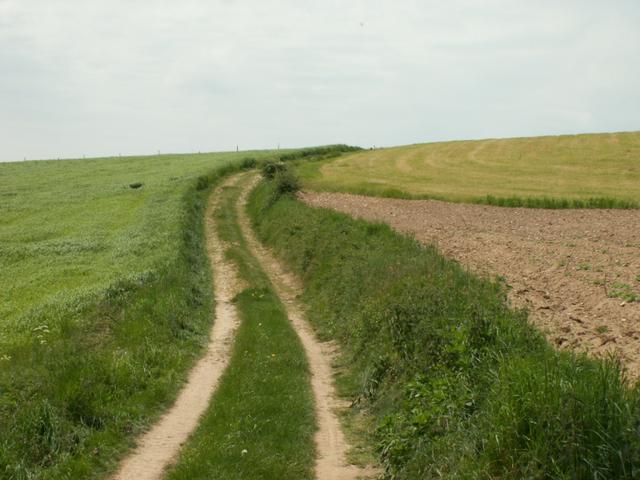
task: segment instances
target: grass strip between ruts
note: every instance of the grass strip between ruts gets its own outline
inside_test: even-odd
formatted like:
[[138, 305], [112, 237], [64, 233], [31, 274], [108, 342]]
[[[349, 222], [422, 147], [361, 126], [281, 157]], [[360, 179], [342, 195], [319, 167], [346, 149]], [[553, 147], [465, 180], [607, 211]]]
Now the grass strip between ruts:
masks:
[[182, 451], [177, 464], [168, 475], [169, 480], [217, 478], [234, 479], [312, 479], [315, 454], [313, 436], [316, 428], [308, 365], [303, 348], [267, 278], [256, 260], [248, 250], [237, 223], [236, 206], [240, 188], [234, 186], [223, 189], [219, 208], [215, 214], [220, 236], [229, 246], [227, 255], [237, 266], [246, 287], [235, 299], [242, 322], [237, 332], [230, 364], [212, 401], [197, 430]]

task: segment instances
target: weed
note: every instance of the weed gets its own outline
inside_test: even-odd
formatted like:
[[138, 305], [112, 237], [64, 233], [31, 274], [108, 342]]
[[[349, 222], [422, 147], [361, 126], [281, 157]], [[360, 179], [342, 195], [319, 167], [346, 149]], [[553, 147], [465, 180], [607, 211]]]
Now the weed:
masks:
[[285, 170], [287, 166], [283, 162], [279, 161], [278, 162], [274, 161], [270, 161], [265, 163], [262, 167], [262, 173], [263, 177], [269, 179], [273, 179], [276, 175], [276, 174]]
[[245, 170], [248, 170], [256, 167], [258, 163], [257, 159], [254, 157], [245, 157], [241, 162], [241, 168]]
[[287, 169], [282, 171], [277, 172], [274, 178], [277, 191], [279, 195], [292, 194], [296, 192], [300, 189], [300, 182], [297, 177], [290, 169]]
[[635, 293], [630, 285], [623, 283], [619, 282], [615, 282], [608, 291], [608, 296], [611, 298], [619, 298], [627, 302], [631, 302], [640, 301], [640, 295]]

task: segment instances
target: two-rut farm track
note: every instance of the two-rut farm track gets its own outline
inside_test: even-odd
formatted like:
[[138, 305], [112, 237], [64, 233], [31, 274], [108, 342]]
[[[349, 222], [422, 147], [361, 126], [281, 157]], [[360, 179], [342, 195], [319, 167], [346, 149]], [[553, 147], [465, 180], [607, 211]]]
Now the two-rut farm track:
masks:
[[[230, 361], [234, 335], [240, 321], [233, 299], [241, 289], [238, 273], [234, 264], [225, 258], [226, 244], [218, 235], [213, 214], [218, 206], [217, 199], [222, 188], [235, 185], [242, 175], [235, 175], [228, 179], [211, 194], [206, 214], [207, 251], [212, 265], [214, 292], [216, 302], [215, 317], [206, 352], [189, 374], [188, 379], [175, 402], [152, 428], [139, 439], [136, 449], [122, 461], [113, 480], [159, 480], [163, 477], [167, 468], [176, 460], [181, 447], [196, 428], [200, 418], [207, 408], [225, 370]], [[336, 413], [343, 405], [337, 398], [333, 382], [332, 359], [332, 349], [318, 341], [312, 329], [304, 318], [303, 310], [296, 299], [301, 289], [299, 282], [283, 268], [267, 250], [259, 243], [252, 230], [244, 208], [247, 196], [255, 184], [254, 180], [247, 184], [237, 205], [240, 227], [252, 253], [256, 257], [272, 283], [286, 310], [288, 316], [303, 345], [309, 362], [318, 428], [315, 438], [316, 449], [315, 477], [319, 480], [350, 480], [376, 473], [347, 464], [346, 455], [349, 448]]]

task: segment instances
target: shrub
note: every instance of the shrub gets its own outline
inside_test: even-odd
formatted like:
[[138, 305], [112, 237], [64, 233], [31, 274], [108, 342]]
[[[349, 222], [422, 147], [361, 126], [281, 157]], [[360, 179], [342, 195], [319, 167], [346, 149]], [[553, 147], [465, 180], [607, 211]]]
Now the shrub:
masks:
[[241, 168], [247, 170], [254, 168], [257, 166], [257, 161], [255, 157], [245, 157], [241, 162]]
[[275, 178], [276, 174], [285, 170], [287, 166], [283, 162], [267, 161], [262, 167], [262, 173], [263, 177], [270, 180]]
[[300, 188], [300, 182], [296, 175], [292, 171], [288, 169], [284, 169], [276, 173], [274, 179], [277, 191], [279, 195], [290, 194], [297, 192]]

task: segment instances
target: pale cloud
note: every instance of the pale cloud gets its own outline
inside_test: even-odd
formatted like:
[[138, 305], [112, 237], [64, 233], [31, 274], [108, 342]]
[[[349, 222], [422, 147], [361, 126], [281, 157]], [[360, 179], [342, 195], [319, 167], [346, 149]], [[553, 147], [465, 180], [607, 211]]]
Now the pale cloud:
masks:
[[264, 0], [101, 1], [97, 0], [0, 0], [0, 160], [179, 151], [197, 151], [307, 145], [341, 142], [370, 146], [450, 139], [640, 129], [640, 63], [636, 49], [640, 43], [640, 3], [628, 1], [474, 1], [360, 0], [356, 1]]

